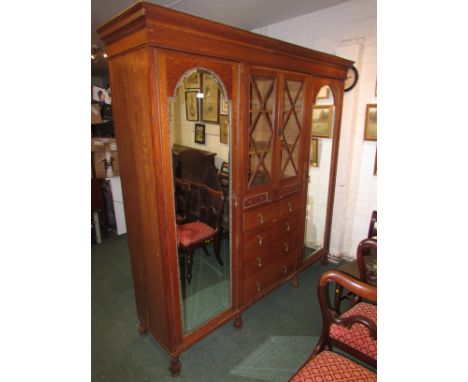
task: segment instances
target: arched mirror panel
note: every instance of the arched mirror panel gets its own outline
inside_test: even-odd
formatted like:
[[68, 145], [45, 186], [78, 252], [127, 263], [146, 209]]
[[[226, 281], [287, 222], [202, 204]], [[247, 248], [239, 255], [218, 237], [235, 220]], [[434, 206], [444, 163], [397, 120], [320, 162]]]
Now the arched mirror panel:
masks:
[[177, 238], [181, 310], [183, 334], [187, 334], [231, 307], [230, 185], [230, 173], [229, 169], [230, 155], [230, 103], [223, 85], [215, 74], [205, 69], [195, 68], [185, 73], [178, 83], [175, 95], [169, 102], [173, 176], [174, 182], [175, 219]]

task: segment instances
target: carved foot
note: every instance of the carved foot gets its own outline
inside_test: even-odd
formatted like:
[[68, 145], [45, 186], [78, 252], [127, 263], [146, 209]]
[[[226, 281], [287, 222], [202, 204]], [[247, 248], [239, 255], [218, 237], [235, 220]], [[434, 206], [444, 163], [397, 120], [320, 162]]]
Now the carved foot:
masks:
[[322, 256], [321, 260], [321, 264], [324, 266], [327, 266], [329, 262], [328, 259], [329, 258], [325, 255], [326, 256]]
[[299, 284], [298, 282], [298, 278], [297, 275], [296, 275], [291, 278], [290, 283], [291, 287], [296, 288], [298, 288]]
[[171, 373], [172, 376], [178, 376], [180, 373], [181, 368], [181, 364], [178, 357], [174, 358], [171, 358], [170, 366], [169, 369]]
[[239, 316], [235, 316], [233, 326], [234, 324], [234, 328], [239, 329], [241, 329], [243, 324], [243, 321], [241, 315], [237, 315]]
[[138, 325], [137, 329], [138, 331], [141, 335], [145, 334], [148, 330], [148, 327], [144, 324], [140, 322]]

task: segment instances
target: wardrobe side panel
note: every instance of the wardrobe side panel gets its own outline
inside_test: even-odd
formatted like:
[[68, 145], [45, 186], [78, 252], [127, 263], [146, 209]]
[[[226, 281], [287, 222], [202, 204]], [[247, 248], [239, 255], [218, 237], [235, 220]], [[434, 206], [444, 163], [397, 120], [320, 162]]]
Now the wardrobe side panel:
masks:
[[149, 48], [143, 48], [112, 58], [109, 62], [110, 79], [113, 99], [113, 116], [119, 155], [120, 168], [130, 250], [137, 309], [140, 320], [166, 349], [171, 350], [167, 307], [164, 290], [164, 276], [158, 210], [157, 179], [155, 161], [160, 156], [159, 149], [155, 144], [155, 118], [157, 111], [151, 84], [154, 79], [154, 58]]

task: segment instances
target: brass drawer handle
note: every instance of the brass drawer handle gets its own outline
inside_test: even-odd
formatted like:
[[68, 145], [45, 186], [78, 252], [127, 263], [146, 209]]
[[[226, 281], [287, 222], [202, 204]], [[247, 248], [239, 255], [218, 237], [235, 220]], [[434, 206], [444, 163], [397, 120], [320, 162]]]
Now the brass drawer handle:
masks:
[[289, 250], [289, 248], [288, 243], [284, 243], [283, 246], [284, 244], [284, 249], [287, 254]]
[[260, 213], [258, 213], [258, 216], [257, 216], [260, 223], [261, 224], [265, 223], [264, 222], [264, 218], [262, 214]]
[[263, 242], [262, 240], [262, 236], [261, 235], [257, 235], [256, 238], [257, 238], [257, 242], [259, 246], [262, 246]]
[[289, 222], [286, 222], [285, 224], [285, 228], [288, 233], [290, 230], [290, 226]]
[[257, 260], [257, 264], [259, 268], [263, 266], [262, 265], [261, 259], [262, 258], [258, 257], [255, 259]]
[[287, 266], [283, 266], [283, 271], [285, 275], [289, 272], [288, 271]]
[[256, 286], [257, 292], [260, 292], [261, 290], [261, 286], [259, 282], [256, 282]]
[[292, 211], [292, 203], [290, 202], [288, 202], [288, 207], [290, 214]]

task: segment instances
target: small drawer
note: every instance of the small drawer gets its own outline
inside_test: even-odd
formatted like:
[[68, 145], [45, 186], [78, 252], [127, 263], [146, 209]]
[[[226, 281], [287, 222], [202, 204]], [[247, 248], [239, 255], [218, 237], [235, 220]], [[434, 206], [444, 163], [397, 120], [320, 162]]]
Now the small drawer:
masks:
[[265, 248], [271, 248], [272, 244], [280, 240], [287, 240], [291, 237], [297, 237], [298, 221], [298, 214], [294, 214], [290, 216], [257, 229], [253, 229], [244, 233], [244, 251], [247, 252], [258, 250]]
[[300, 210], [300, 195], [294, 195], [296, 196], [286, 198], [263, 206], [258, 208], [252, 209], [244, 212], [244, 232], [257, 227], [261, 227], [287, 216]]
[[294, 271], [295, 261], [295, 257], [291, 257], [290, 259], [280, 259], [274, 262], [263, 271], [257, 274], [249, 276], [244, 276], [243, 289], [243, 304], [247, 303], [261, 296], [283, 280]]

